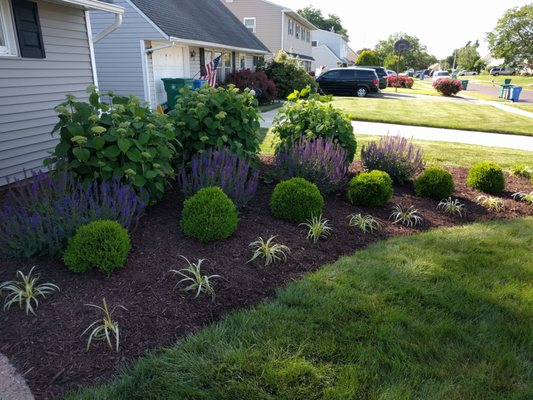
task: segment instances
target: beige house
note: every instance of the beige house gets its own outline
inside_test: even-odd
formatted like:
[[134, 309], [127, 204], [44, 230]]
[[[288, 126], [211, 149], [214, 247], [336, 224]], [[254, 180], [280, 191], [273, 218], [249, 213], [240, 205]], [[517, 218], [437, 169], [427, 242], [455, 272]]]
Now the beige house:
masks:
[[312, 71], [315, 67], [315, 61], [312, 54], [311, 31], [316, 30], [318, 28], [294, 11], [286, 7], [279, 5], [267, 0], [221, 0], [246, 27], [257, 36], [262, 43], [270, 49], [272, 55], [282, 50], [293, 56], [298, 57], [307, 71]]

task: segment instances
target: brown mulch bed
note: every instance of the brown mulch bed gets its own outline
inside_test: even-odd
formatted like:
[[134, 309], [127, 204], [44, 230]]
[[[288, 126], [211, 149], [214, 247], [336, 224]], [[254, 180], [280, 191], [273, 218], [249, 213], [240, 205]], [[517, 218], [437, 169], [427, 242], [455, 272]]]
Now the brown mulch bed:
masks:
[[[456, 197], [466, 204], [469, 213], [463, 218], [448, 216], [436, 210], [437, 201], [415, 197], [412, 187], [396, 187], [391, 204], [414, 205], [425, 218], [424, 226], [416, 228], [397, 226], [387, 221], [390, 211], [388, 207], [374, 208], [354, 207], [347, 202], [343, 191], [326, 198], [324, 217], [331, 221], [335, 229], [331, 238], [315, 245], [307, 241], [304, 227], [274, 219], [269, 211], [269, 199], [274, 185], [260, 184], [255, 198], [240, 214], [239, 228], [232, 237], [222, 242], [205, 245], [182, 235], [179, 228], [180, 211], [183, 198], [177, 189], [169, 190], [162, 201], [146, 213], [132, 236], [133, 248], [125, 268], [114, 272], [110, 277], [94, 272], [81, 275], [70, 273], [60, 261], [43, 258], [24, 260], [0, 258], [0, 282], [13, 279], [18, 268], [27, 271], [35, 264], [43, 281], [57, 284], [62, 290], [43, 301], [37, 310], [37, 316], [27, 316], [16, 307], [6, 312], [0, 312], [0, 352], [7, 356], [27, 381], [37, 399], [52, 398], [82, 385], [94, 385], [108, 380], [129, 363], [151, 350], [171, 345], [179, 338], [208, 324], [220, 320], [231, 311], [253, 306], [263, 300], [274, 296], [277, 289], [326, 263], [333, 262], [341, 256], [350, 254], [372, 242], [396, 235], [404, 235], [431, 228], [458, 225], [479, 220], [520, 217], [533, 214], [533, 207], [513, 200], [511, 194], [517, 191], [532, 191], [533, 187], [527, 180], [508, 176], [506, 190], [500, 197], [504, 199], [506, 210], [501, 213], [490, 212], [473, 202], [479, 193], [465, 185], [467, 170], [463, 168], [450, 168], [456, 184]], [[95, 309], [85, 306], [89, 303], [100, 304], [104, 296], [110, 305], [124, 305], [129, 311], [117, 310], [115, 316], [121, 327], [121, 352], [111, 352], [104, 342], [94, 342], [90, 352], [85, 351], [87, 336], [80, 337], [86, 327], [99, 317]], [[184, 267], [180, 254], [194, 261], [206, 257], [205, 273], [222, 275], [215, 281], [216, 295], [213, 302], [209, 296], [197, 297], [174, 288], [178, 279], [167, 271]], [[248, 244], [259, 236], [265, 238], [278, 234], [278, 241], [290, 247], [291, 253], [287, 262], [264, 266], [260, 260], [247, 263], [251, 256]], [[370, 213], [384, 222], [384, 231], [374, 234], [363, 234], [347, 225], [347, 216], [354, 212]], [[269, 158], [265, 158], [262, 169], [268, 169]], [[352, 172], [361, 167], [355, 163]]]

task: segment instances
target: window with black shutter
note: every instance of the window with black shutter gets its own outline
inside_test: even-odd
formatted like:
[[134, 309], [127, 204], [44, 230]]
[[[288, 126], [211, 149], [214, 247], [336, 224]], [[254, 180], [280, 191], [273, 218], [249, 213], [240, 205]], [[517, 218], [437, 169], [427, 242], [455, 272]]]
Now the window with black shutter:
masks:
[[45, 52], [37, 6], [36, 3], [24, 0], [12, 0], [12, 5], [16, 28], [21, 56], [24, 58], [45, 58]]

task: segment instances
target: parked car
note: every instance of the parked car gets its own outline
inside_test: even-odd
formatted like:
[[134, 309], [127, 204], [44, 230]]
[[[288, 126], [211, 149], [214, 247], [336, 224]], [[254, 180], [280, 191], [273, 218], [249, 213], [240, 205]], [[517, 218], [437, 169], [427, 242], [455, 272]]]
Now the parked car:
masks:
[[352, 68], [337, 68], [329, 70], [316, 79], [319, 86], [320, 91], [325, 94], [340, 95], [354, 95], [358, 97], [364, 97], [369, 93], [379, 93], [379, 79], [375, 70], [368, 68]]
[[386, 72], [388, 77], [389, 76], [396, 76], [397, 74], [397, 72], [396, 71], [387, 69]]
[[[361, 66], [361, 68], [364, 68], [371, 69], [375, 70], [378, 76], [379, 82], [379, 89], [386, 89], [388, 85], [387, 77], [388, 75], [384, 67], [374, 66]], [[358, 67], [352, 67], [355, 68], [360, 68]]]
[[492, 68], [489, 72], [490, 74], [494, 76], [505, 75], [512, 75], [513, 73], [511, 70], [505, 67], [495, 67], [497, 68]]
[[435, 82], [439, 80], [440, 79], [446, 78], [450, 78], [450, 76], [449, 72], [445, 71], [435, 71], [432, 76], [433, 82]]
[[475, 75], [479, 74], [475, 71], [463, 70], [458, 73], [459, 76]]

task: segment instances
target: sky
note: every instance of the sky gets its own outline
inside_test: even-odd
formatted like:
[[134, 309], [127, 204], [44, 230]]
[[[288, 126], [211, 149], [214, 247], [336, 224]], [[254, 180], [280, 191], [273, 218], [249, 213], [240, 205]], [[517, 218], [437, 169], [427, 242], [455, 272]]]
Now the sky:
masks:
[[323, 16], [332, 13], [340, 16], [343, 26], [347, 28], [350, 38], [350, 47], [355, 50], [363, 48], [373, 48], [379, 40], [388, 38], [392, 33], [401, 32], [418, 37], [423, 45], [427, 46], [428, 52], [441, 59], [451, 55], [454, 49], [465, 46], [467, 42], [479, 40], [480, 45], [479, 52], [482, 57], [489, 55], [488, 47], [485, 41], [486, 33], [493, 30], [498, 20], [507, 9], [531, 3], [533, 0], [498, 0], [492, 1], [480, 0], [404, 1], [381, 0], [377, 1], [345, 0], [274, 0], [272, 1], [294, 10], [311, 5], [322, 10]]

